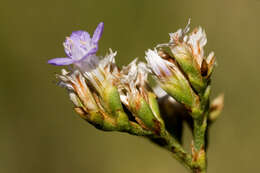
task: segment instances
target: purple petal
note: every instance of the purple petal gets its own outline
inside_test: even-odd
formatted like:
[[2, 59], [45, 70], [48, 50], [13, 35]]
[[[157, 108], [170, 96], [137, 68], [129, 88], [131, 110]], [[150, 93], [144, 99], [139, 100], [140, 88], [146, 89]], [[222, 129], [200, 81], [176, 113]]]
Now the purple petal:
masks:
[[86, 55], [84, 55], [82, 59], [80, 61], [85, 59], [90, 56], [96, 54], [96, 53], [98, 49], [99, 48], [95, 47], [90, 50], [89, 51]]
[[90, 37], [89, 33], [85, 31], [80, 30], [78, 31], [71, 32], [73, 33], [71, 34], [70, 39], [71, 39], [75, 41], [80, 41], [78, 40], [85, 42], [86, 42], [90, 41]]
[[55, 58], [50, 60], [49, 59], [48, 63], [54, 65], [60, 66], [65, 65], [69, 65], [73, 63], [75, 61], [73, 59], [69, 58]]
[[92, 42], [95, 44], [97, 44], [101, 37], [103, 32], [104, 24], [103, 22], [100, 22], [95, 31], [92, 38]]
[[71, 56], [72, 54], [71, 58], [75, 60], [79, 60], [83, 58], [82, 57], [87, 53], [80, 45], [76, 45], [78, 44], [76, 43], [75, 42], [71, 49]]
[[72, 43], [69, 37], [68, 36], [63, 44], [65, 52], [68, 57], [71, 57], [73, 55], [71, 53]]

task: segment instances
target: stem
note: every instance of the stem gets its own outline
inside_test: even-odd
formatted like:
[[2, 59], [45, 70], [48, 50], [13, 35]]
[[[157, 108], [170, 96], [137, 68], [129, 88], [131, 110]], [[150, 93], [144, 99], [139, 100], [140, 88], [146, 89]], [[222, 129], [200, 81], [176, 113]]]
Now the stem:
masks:
[[199, 115], [195, 117], [193, 117], [193, 120], [194, 124], [193, 131], [194, 142], [192, 146], [192, 157], [193, 173], [206, 173], [207, 165], [207, 158], [205, 148], [205, 136], [207, 128], [207, 121], [209, 113], [209, 105], [210, 105], [209, 100], [209, 96], [211, 88], [210, 84], [203, 93], [199, 95], [200, 99], [200, 109], [201, 115]]
[[165, 147], [168, 150], [172, 153], [174, 158], [177, 160], [190, 171], [192, 172], [192, 158], [191, 154], [187, 153], [179, 142], [166, 131], [165, 131], [161, 133], [161, 137], [165, 139], [167, 144]]
[[194, 122], [194, 145], [192, 149], [192, 153], [193, 171], [195, 173], [206, 173], [207, 163], [207, 161], [205, 149], [205, 134], [207, 126], [207, 114], [206, 114], [201, 118], [195, 119]]
[[205, 115], [201, 118], [195, 119], [194, 122], [194, 147], [195, 151], [201, 151], [199, 150], [204, 149], [205, 143], [205, 135], [207, 124], [207, 120]]

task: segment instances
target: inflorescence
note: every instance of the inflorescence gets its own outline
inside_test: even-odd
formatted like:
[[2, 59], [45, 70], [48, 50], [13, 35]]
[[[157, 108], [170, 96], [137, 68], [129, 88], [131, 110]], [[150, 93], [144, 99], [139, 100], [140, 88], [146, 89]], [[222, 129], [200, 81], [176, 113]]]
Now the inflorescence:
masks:
[[[108, 54], [103, 57], [96, 55], [98, 48], [98, 43], [102, 35], [104, 26], [103, 21], [98, 25], [92, 37], [85, 31], [74, 31], [63, 43], [67, 57], [63, 58], [56, 58], [48, 61], [49, 64], [61, 66], [70, 66], [69, 70], [62, 69], [61, 74], [57, 75], [59, 86], [66, 88], [75, 107], [75, 111], [84, 119], [99, 129], [107, 131], [117, 131], [126, 132], [130, 134], [147, 137], [152, 141], [169, 150], [177, 160], [192, 172], [206, 172], [206, 151], [207, 143], [206, 139], [209, 125], [217, 118], [223, 107], [223, 96], [218, 97], [210, 105], [211, 77], [215, 64], [215, 57], [213, 51], [206, 57], [204, 51], [204, 47], [207, 42], [205, 31], [200, 27], [196, 28], [189, 34], [190, 26], [190, 20], [187, 26], [174, 33], [170, 33], [170, 39], [168, 43], [158, 44], [155, 48], [147, 50], [145, 54], [146, 63], [134, 59], [129, 65], [119, 68], [115, 61], [116, 52], [114, 52], [110, 49]], [[182, 129], [174, 131], [176, 124], [170, 124], [162, 113], [167, 114], [172, 117], [179, 117], [178, 126], [184, 122], [188, 123], [193, 133], [193, 139], [190, 152], [184, 150], [181, 139]], [[150, 87], [148, 79], [148, 75], [152, 75], [157, 83], [157, 87]], [[180, 116], [171, 111], [176, 104], [183, 109]]]

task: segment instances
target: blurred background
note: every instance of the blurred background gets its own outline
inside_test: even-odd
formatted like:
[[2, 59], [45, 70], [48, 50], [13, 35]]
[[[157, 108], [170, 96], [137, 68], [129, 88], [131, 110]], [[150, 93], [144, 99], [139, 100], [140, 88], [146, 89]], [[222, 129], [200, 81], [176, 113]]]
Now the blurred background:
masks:
[[207, 52], [214, 50], [217, 57], [218, 64], [213, 77], [213, 97], [221, 92], [225, 92], [225, 106], [223, 114], [212, 127], [210, 133], [210, 147], [208, 153], [208, 173], [227, 172], [255, 172], [259, 169], [260, 141], [259, 134], [260, 130], [259, 89], [260, 58], [258, 54], [260, 37], [259, 31], [260, 0], [241, 0], [231, 1], [221, 0], [181, 1], [167, 0], [163, 1], [153, 0], [146, 1], [136, 0], [123, 1], [119, 0], [102, 1], [96, 0], [48, 0], [40, 1], [28, 0], [1, 1], [0, 12], [0, 65], [0, 169], [1, 173], [120, 173], [146, 172], [157, 173], [187, 172], [184, 168], [172, 158], [170, 154], [142, 138], [131, 136], [126, 134], [101, 132], [85, 122], [76, 114], [65, 90], [55, 85], [55, 73], [60, 73], [60, 68], [46, 64], [48, 59], [65, 56], [62, 43], [71, 32], [79, 29], [88, 31], [92, 34], [95, 28], [101, 20], [106, 24], [100, 44], [99, 54], [104, 54], [111, 48], [118, 51], [117, 61], [119, 65], [126, 64], [136, 57], [143, 59], [145, 50], [153, 47], [157, 44], [167, 42], [169, 38], [168, 33], [186, 25], [188, 18], [192, 18], [192, 28], [199, 25], [205, 27], [208, 39]]

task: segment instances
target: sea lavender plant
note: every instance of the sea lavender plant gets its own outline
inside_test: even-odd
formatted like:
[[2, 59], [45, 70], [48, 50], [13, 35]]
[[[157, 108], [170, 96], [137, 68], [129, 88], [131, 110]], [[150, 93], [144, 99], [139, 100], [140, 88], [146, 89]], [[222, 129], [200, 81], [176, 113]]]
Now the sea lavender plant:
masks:
[[[57, 75], [58, 81], [58, 85], [67, 89], [75, 110], [81, 117], [98, 129], [106, 131], [116, 131], [125, 132], [134, 135], [147, 137], [146, 138], [171, 152], [173, 156], [191, 172], [196, 173], [205, 173], [207, 166], [207, 158], [206, 154], [208, 129], [211, 124], [216, 120], [223, 108], [223, 95], [218, 97], [210, 104], [211, 76], [215, 63], [215, 58], [214, 53], [210, 53], [207, 57], [204, 54], [204, 47], [207, 41], [205, 32], [201, 27], [195, 28], [190, 34], [190, 20], [187, 26], [174, 33], [170, 33], [170, 42], [157, 45], [154, 49], [150, 49], [145, 52], [145, 58], [148, 63], [140, 62], [136, 59], [126, 66], [121, 69], [117, 66], [115, 60], [116, 52], [110, 50], [108, 54], [103, 57], [95, 55], [98, 49], [98, 42], [102, 35], [104, 24], [101, 22], [97, 27], [92, 38], [87, 31], [75, 31], [68, 37], [64, 43], [66, 58], [57, 58], [49, 60], [48, 63], [55, 65], [66, 66], [70, 66], [69, 70], [62, 69], [61, 74]], [[190, 151], [186, 151], [183, 147], [182, 142], [182, 125], [185, 121], [193, 132], [193, 138]], [[149, 85], [148, 79], [148, 75], [153, 76], [158, 85], [154, 88]]]

